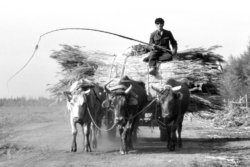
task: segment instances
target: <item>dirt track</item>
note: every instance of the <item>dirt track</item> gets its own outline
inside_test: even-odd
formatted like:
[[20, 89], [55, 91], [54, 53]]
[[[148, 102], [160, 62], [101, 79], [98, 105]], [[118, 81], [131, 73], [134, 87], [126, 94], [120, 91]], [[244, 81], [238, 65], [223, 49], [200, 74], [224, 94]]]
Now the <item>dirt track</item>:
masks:
[[166, 143], [159, 141], [159, 131], [157, 127], [152, 131], [149, 127], [140, 127], [139, 138], [139, 142], [134, 145], [135, 149], [130, 151], [128, 155], [120, 155], [118, 151], [120, 143], [119, 137], [113, 142], [108, 141], [105, 132], [98, 144], [98, 149], [93, 149], [92, 153], [85, 153], [82, 149], [82, 135], [80, 132], [77, 138], [78, 148], [76, 153], [69, 153], [72, 138], [69, 124], [67, 120], [57, 120], [47, 123], [35, 123], [12, 127], [1, 131], [0, 138], [0, 166], [22, 166], [33, 167], [38, 166], [47, 167], [54, 166], [58, 167], [79, 166], [103, 166], [101, 167], [111, 166], [188, 166], [250, 166], [250, 129], [245, 128], [237, 129], [225, 129], [215, 128], [211, 126], [211, 121], [194, 118], [192, 122], [189, 120], [184, 120], [183, 137], [183, 148], [178, 148], [173, 152], [169, 152], [166, 148]]

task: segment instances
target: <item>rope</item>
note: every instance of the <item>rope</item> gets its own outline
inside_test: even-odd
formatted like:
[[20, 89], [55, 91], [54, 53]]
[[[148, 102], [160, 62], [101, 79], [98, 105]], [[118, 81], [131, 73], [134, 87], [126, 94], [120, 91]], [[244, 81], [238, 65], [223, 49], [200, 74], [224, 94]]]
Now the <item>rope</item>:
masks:
[[156, 98], [153, 100], [144, 108], [138, 113], [131, 118], [129, 119], [134, 119], [135, 117], [141, 113], [153, 103], [156, 99]]
[[[93, 123], [97, 129], [101, 130], [99, 131], [103, 131], [107, 132], [113, 129], [117, 124], [118, 123], [114, 124], [113, 125], [110, 129], [106, 130], [102, 129], [99, 127], [98, 126], [94, 120], [90, 112], [88, 105], [86, 96], [84, 94], [84, 96], [86, 100], [86, 102], [87, 110]], [[99, 101], [101, 105], [101, 101], [99, 99]], [[95, 92], [93, 88], [94, 94]], [[97, 98], [98, 98], [96, 94], [95, 94]]]
[[[157, 119], [155, 119], [160, 128], [161, 127], [162, 129], [166, 129], [164, 126], [166, 126], [166, 124]], [[163, 126], [161, 124], [163, 124]], [[160, 123], [162, 123], [160, 124]], [[159, 122], [160, 122], [160, 123]]]
[[98, 127], [93, 118], [90, 112], [88, 105], [87, 104], [87, 109], [91, 119], [93, 123], [96, 127], [98, 129], [101, 131], [103, 131], [107, 132], [113, 129], [117, 124], [114, 124], [110, 129], [106, 130], [102, 129], [99, 127]]

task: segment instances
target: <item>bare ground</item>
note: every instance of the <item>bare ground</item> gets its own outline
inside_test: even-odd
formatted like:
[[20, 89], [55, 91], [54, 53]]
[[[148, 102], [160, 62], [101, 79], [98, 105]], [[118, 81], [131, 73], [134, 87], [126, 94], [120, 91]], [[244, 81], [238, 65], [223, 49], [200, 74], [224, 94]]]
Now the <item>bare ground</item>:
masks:
[[102, 133], [103, 135], [98, 144], [98, 148], [93, 150], [91, 153], [87, 153], [82, 150], [82, 135], [80, 132], [77, 138], [78, 148], [77, 153], [70, 153], [70, 148], [72, 137], [69, 122], [66, 118], [60, 117], [60, 119], [52, 119], [52, 121], [37, 123], [32, 123], [17, 125], [7, 128], [2, 128], [0, 132], [0, 166], [7, 167], [15, 166], [30, 167], [42, 166], [51, 167], [100, 166], [104, 167], [113, 166], [166, 166], [170, 167], [175, 166], [197, 167], [204, 166], [250, 166], [250, 128], [232, 128], [228, 129], [222, 128], [216, 128], [212, 126], [212, 121], [206, 120], [199, 118], [194, 118], [191, 120], [185, 119], [183, 129], [183, 148], [178, 148], [173, 152], [166, 150], [166, 143], [159, 140], [159, 131], [157, 127], [153, 129], [146, 127], [140, 127], [138, 144], [134, 144], [134, 150], [131, 150], [128, 155], [119, 155], [120, 141], [118, 137], [112, 142], [107, 140], [107, 136], [105, 132]]

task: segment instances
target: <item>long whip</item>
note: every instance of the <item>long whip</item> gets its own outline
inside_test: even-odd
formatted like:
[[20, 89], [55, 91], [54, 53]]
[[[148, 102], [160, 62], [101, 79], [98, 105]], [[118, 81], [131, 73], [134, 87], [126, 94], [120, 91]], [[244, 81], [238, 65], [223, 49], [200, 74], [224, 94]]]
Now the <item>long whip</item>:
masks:
[[[128, 37], [114, 33], [106, 31], [99, 30], [95, 29], [83, 28], [61, 28], [63, 29], [58, 29], [50, 31], [41, 35], [37, 44], [35, 48], [35, 50], [30, 58], [24, 66], [12, 76], [8, 79], [7, 83], [7, 87], [8, 89], [8, 84], [11, 79], [12, 79], [25, 68], [34, 56], [36, 52], [38, 49], [38, 47], [42, 37], [48, 34], [59, 31], [70, 30], [86, 30], [100, 32], [109, 34], [117, 36], [123, 38], [134, 41], [144, 44], [151, 46], [153, 45], [139, 40]], [[164, 50], [169, 51], [171, 51], [167, 49], [157, 45], [154, 45], [157, 47]]]

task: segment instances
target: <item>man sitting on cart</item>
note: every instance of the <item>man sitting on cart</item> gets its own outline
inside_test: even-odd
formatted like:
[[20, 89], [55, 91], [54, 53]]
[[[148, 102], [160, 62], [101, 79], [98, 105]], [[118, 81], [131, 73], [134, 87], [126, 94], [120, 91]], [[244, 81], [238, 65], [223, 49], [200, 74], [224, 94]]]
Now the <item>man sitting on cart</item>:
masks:
[[[148, 57], [147, 57], [142, 61], [148, 62], [149, 64], [149, 74], [156, 76], [157, 74], [157, 61], [171, 61], [173, 56], [176, 55], [177, 51], [177, 42], [174, 38], [171, 32], [172, 31], [170, 31], [163, 29], [164, 24], [164, 20], [162, 18], [158, 18], [155, 20], [155, 24], [157, 28], [157, 30], [152, 33], [151, 32], [150, 39], [151, 51]], [[170, 43], [172, 47], [172, 52], [170, 49], [169, 43]]]

